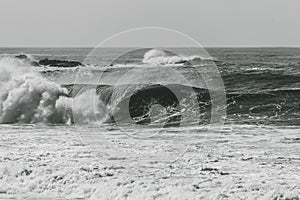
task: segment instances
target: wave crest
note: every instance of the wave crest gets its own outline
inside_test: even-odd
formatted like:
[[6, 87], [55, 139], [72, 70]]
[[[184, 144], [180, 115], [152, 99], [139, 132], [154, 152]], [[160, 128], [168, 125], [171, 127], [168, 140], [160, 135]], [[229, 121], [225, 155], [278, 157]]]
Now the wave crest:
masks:
[[205, 60], [199, 56], [195, 55], [191, 56], [184, 56], [174, 55], [170, 55], [166, 52], [162, 50], [156, 49], [151, 49], [144, 54], [144, 57], [142, 62], [145, 64], [160, 65], [179, 64], [183, 64], [190, 61], [200, 61]]

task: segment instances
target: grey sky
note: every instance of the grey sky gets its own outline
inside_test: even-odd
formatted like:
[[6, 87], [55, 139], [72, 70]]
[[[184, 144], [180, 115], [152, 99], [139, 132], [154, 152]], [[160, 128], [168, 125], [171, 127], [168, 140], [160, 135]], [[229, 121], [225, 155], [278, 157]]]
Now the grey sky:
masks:
[[186, 33], [205, 46], [300, 46], [300, 0], [295, 0], [0, 0], [0, 47], [18, 46], [94, 46], [113, 34], [132, 28], [147, 26], [156, 26], [174, 29]]

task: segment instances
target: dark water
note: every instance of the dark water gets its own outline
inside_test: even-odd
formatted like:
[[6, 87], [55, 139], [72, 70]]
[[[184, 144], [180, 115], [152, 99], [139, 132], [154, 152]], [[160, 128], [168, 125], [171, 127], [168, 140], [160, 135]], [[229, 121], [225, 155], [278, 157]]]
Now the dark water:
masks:
[[[227, 103], [226, 110], [227, 114], [226, 123], [249, 124], [284, 125], [300, 125], [300, 108], [299, 104], [300, 94], [300, 49], [294, 48], [208, 48], [207, 51], [214, 61], [207, 61], [203, 60], [201, 64], [208, 64], [215, 63], [222, 77], [226, 91]], [[17, 55], [23, 53], [32, 55], [35, 60], [47, 59], [68, 60], [83, 62], [91, 50], [88, 48], [57, 48], [9, 49], [0, 49], [0, 54], [6, 54]], [[95, 63], [85, 63], [88, 64], [96, 64], [99, 69], [105, 66], [113, 66], [119, 64], [129, 65], [141, 64], [144, 55], [147, 50], [135, 51], [124, 56], [119, 57], [122, 53], [131, 51], [134, 49], [128, 49], [106, 48], [101, 51], [101, 55], [98, 54], [90, 56]], [[150, 90], [148, 85], [146, 90], [142, 88], [140, 91], [147, 97], [146, 102], [153, 98], [159, 98], [158, 90], [163, 90], [163, 87], [155, 87]], [[203, 95], [205, 92], [205, 88], [197, 87], [193, 87], [201, 101], [210, 102], [209, 95]], [[173, 48], [176, 52], [180, 51], [186, 56], [190, 56], [197, 55], [197, 49], [189, 48]], [[123, 68], [115, 69], [106, 70], [106, 73], [114, 74], [122, 73]], [[105, 93], [97, 93], [103, 100], [112, 94], [107, 94], [109, 89], [105, 89]], [[141, 115], [145, 115], [147, 111], [142, 112], [135, 106], [133, 106], [133, 110]], [[107, 80], [113, 82], [115, 76], [108, 76]], [[103, 83], [98, 91], [105, 86], [110, 87], [112, 85]], [[167, 106], [178, 104], [175, 100], [170, 102]], [[184, 66], [180, 69], [183, 73], [187, 69], [184, 62]], [[209, 106], [200, 112], [209, 112]], [[49, 73], [43, 73], [45, 77], [52, 75]], [[184, 84], [178, 83], [179, 87], [184, 87]], [[139, 96], [136, 101], [142, 101]], [[133, 102], [132, 105], [137, 105], [137, 102]], [[97, 69], [92, 72], [96, 73]], [[58, 74], [63, 72], [55, 72]], [[196, 77], [189, 77], [192, 79]]]

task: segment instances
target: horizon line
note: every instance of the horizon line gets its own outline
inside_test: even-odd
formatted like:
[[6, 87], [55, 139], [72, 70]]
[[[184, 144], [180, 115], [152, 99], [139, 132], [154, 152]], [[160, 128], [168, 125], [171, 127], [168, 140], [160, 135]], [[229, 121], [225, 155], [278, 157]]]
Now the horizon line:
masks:
[[[256, 45], [247, 45], [243, 46], [243, 45], [232, 46], [228, 45], [228, 46], [223, 45], [225, 46], [219, 45], [221, 46], [200, 46], [203, 48], [300, 48], [300, 44], [299, 46], [286, 46], [280, 45], [276, 46], [276, 45], [272, 46], [264, 45], [266, 46], [260, 45], [254, 46]], [[0, 46], [0, 49], [7, 48], [98, 48], [96, 47], [98, 46]], [[173, 46], [147, 47], [129, 46], [104, 46], [102, 47], [98, 47], [99, 48], [199, 48], [195, 46]]]

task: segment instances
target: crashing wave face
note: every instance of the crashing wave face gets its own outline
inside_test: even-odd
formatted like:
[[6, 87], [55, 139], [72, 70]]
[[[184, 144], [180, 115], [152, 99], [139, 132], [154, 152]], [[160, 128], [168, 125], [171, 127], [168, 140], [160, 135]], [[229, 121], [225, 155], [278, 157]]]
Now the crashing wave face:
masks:
[[[188, 86], [177, 84], [162, 85], [158, 84], [135, 84], [117, 85], [113, 86], [109, 85], [92, 85], [78, 84], [74, 85], [64, 85], [69, 91], [69, 95], [76, 98], [87, 91], [91, 91], [93, 87], [96, 90], [97, 100], [101, 102], [105, 105], [107, 115], [105, 119], [104, 123], [130, 124], [149, 125], [157, 125], [166, 127], [173, 126], [180, 126], [184, 124], [207, 124], [210, 122], [211, 104], [210, 96], [207, 89], [195, 88]], [[176, 95], [171, 91], [177, 91]]]

